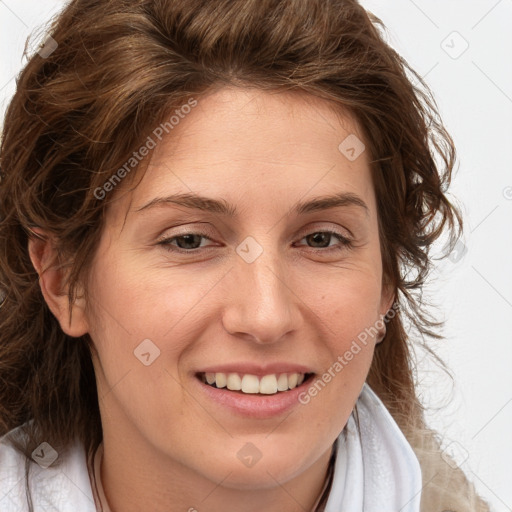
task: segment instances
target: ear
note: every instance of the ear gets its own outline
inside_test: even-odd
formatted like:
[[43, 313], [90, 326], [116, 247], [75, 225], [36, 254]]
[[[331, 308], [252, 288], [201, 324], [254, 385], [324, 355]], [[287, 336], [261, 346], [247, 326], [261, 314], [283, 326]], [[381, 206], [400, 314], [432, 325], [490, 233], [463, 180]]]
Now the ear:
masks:
[[384, 320], [392, 307], [395, 299], [395, 292], [394, 288], [391, 284], [387, 283], [383, 283], [381, 295], [381, 301], [379, 311], [379, 335], [377, 339], [377, 344], [383, 341], [386, 335], [386, 321]]
[[67, 273], [66, 266], [62, 265], [57, 249], [55, 238], [38, 228], [33, 228], [28, 241], [28, 251], [32, 264], [39, 276], [39, 283], [44, 298], [49, 308], [60, 324], [62, 330], [68, 335], [74, 337], [79, 337], [89, 332], [85, 310], [85, 301], [82, 297], [82, 290], [78, 290], [80, 297], [76, 299], [70, 309], [68, 294]]
[[393, 287], [389, 284], [383, 285], [381, 295], [381, 300], [380, 309], [379, 313], [383, 316], [385, 316], [387, 312], [391, 309], [395, 299], [395, 291]]

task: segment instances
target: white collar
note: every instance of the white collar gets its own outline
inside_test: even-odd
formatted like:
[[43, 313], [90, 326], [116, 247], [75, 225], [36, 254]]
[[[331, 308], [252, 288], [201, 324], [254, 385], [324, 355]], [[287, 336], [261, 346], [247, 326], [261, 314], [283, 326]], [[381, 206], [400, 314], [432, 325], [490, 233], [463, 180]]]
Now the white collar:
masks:
[[419, 512], [422, 486], [422, 477], [419, 462], [410, 445], [387, 409], [375, 393], [365, 382], [355, 408], [347, 423], [346, 427], [338, 439], [338, 447], [332, 485], [324, 512], [380, 512], [384, 511], [405, 512]]

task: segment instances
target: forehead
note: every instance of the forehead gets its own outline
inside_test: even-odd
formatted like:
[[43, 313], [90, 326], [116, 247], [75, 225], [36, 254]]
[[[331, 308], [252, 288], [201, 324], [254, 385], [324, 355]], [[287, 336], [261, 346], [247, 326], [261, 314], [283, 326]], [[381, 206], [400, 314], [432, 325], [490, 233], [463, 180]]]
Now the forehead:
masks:
[[135, 210], [161, 194], [194, 193], [210, 196], [221, 196], [231, 203], [243, 202], [246, 209], [261, 206], [263, 197], [274, 203], [292, 201], [312, 195], [321, 195], [342, 191], [363, 195], [371, 208], [373, 192], [368, 157], [360, 128], [356, 120], [347, 112], [336, 110], [329, 102], [301, 93], [280, 93], [232, 88], [226, 88], [197, 99], [197, 106], [181, 118], [170, 133], [157, 142], [144, 176], [130, 197], [131, 209]]
[[199, 159], [203, 156], [211, 157], [223, 156], [264, 161], [269, 156], [274, 161], [297, 163], [315, 153], [317, 157], [321, 155], [322, 161], [331, 163], [338, 155], [338, 145], [347, 135], [354, 135], [363, 140], [357, 121], [347, 110], [335, 109], [334, 104], [304, 93], [278, 92], [233, 88], [224, 88], [199, 99], [198, 104], [156, 147], [152, 158], [153, 164], [172, 155], [174, 159]]

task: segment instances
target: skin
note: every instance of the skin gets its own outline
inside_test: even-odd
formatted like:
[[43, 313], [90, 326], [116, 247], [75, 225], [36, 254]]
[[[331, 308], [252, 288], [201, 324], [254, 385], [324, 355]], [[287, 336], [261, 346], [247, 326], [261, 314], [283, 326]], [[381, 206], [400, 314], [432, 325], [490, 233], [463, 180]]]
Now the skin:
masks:
[[[93, 357], [99, 393], [104, 436], [104, 457], [100, 474], [112, 512], [146, 510], [150, 502], [152, 511], [309, 511], [321, 492], [332, 445], [347, 421], [367, 376], [377, 339], [371, 338], [359, 353], [306, 405], [298, 404], [289, 413], [266, 419], [253, 419], [234, 414], [197, 392], [195, 372], [206, 365], [238, 361], [264, 363], [282, 361], [305, 365], [321, 376], [366, 328], [372, 326], [392, 307], [392, 293], [383, 287], [376, 204], [367, 151], [351, 162], [337, 148], [350, 133], [362, 138], [357, 123], [347, 114], [340, 115], [325, 101], [295, 94], [224, 88], [198, 99], [198, 104], [155, 149], [144, 179], [133, 189], [122, 184], [107, 212], [106, 223], [87, 283], [88, 296], [73, 305], [73, 320], [69, 323], [63, 271], [51, 266], [54, 255], [52, 239], [30, 241], [30, 252], [45, 298], [64, 331], [74, 337], [89, 333], [98, 353]], [[227, 201], [239, 210], [235, 217], [191, 209], [169, 203], [136, 211], [157, 197], [190, 192]], [[352, 204], [298, 215], [292, 212], [294, 204], [338, 192], [350, 192], [364, 201], [368, 210]], [[249, 235], [264, 249], [261, 255], [250, 265], [234, 250]], [[143, 339], [151, 339], [161, 355], [146, 367], [133, 354]], [[187, 255], [170, 251], [179, 241], [175, 237], [198, 232], [206, 234]], [[263, 454], [258, 463], [249, 468], [241, 463], [236, 453], [249, 441]], [[352, 247], [345, 246], [334, 236], [316, 242], [306, 235], [333, 230], [352, 241]]]

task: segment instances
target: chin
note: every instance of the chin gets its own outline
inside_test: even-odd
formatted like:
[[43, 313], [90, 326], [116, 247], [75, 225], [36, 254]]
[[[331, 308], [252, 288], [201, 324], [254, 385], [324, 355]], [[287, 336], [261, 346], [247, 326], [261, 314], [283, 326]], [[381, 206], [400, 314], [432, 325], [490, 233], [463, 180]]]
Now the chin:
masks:
[[[208, 479], [218, 482], [222, 481], [222, 487], [241, 490], [262, 490], [274, 488], [278, 483], [284, 483], [296, 477], [309, 468], [317, 458], [313, 454], [309, 455], [304, 446], [300, 449], [296, 448], [297, 441], [293, 442], [294, 447], [284, 445], [278, 437], [275, 443], [266, 442], [264, 447], [262, 441], [252, 440], [249, 436], [241, 441], [238, 437], [235, 442], [237, 448], [229, 450], [229, 456], [224, 452], [218, 454], [212, 458], [206, 475], [203, 466], [202, 471]], [[261, 449], [256, 448], [261, 445]]]
[[215, 474], [214, 481], [219, 481], [219, 474], [224, 474], [231, 473], [226, 479], [222, 481], [222, 486], [228, 488], [242, 491], [246, 491], [250, 490], [259, 491], [267, 490], [273, 488], [277, 485], [285, 482], [300, 474], [300, 467], [297, 469], [297, 461], [278, 460], [273, 459], [265, 463], [261, 460], [253, 467], [247, 468], [240, 464], [231, 464], [224, 467], [225, 472]]

